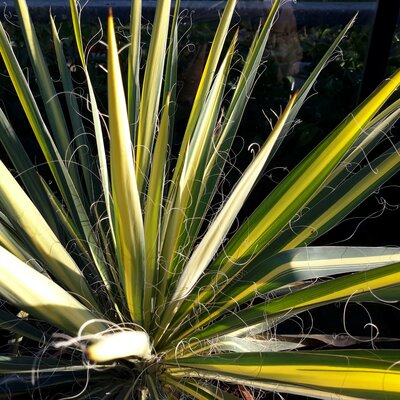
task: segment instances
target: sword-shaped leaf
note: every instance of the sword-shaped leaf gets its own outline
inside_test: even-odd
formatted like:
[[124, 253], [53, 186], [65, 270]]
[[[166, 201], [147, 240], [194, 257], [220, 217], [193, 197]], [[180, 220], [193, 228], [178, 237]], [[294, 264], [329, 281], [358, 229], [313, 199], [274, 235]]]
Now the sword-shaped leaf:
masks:
[[238, 0], [228, 0], [222, 15], [216, 32], [213, 41], [207, 60], [196, 94], [180, 148], [180, 153], [175, 166], [167, 199], [166, 209], [164, 214], [163, 225], [164, 232], [170, 224], [169, 220], [174, 204], [178, 189], [178, 185], [186, 160], [186, 154], [200, 115], [202, 111], [216, 73], [230, 25], [232, 17], [237, 1]]
[[198, 339], [209, 338], [234, 332], [243, 328], [244, 323], [249, 326], [262, 323], [270, 318], [283, 315], [287, 317], [294, 314], [326, 304], [350, 298], [365, 293], [372, 293], [382, 288], [387, 288], [398, 285], [400, 281], [400, 263], [396, 263], [366, 271], [357, 272], [353, 274], [337, 278], [333, 280], [320, 283], [312, 283], [307, 287], [283, 296], [268, 300], [262, 303], [242, 310], [234, 314], [230, 314], [221, 320], [210, 325], [204, 329], [193, 334]]
[[140, 67], [141, 45], [141, 34], [142, 0], [133, 0], [131, 4], [130, 27], [130, 42], [128, 64], [127, 87], [127, 109], [132, 142], [135, 146], [137, 139], [137, 133], [140, 105]]
[[173, 377], [166, 375], [164, 379], [165, 384], [169, 385], [169, 386], [174, 388], [178, 388], [184, 393], [198, 400], [240, 400], [237, 396], [225, 391], [220, 388], [213, 385], [206, 385], [195, 380], [190, 378], [184, 379], [174, 379]]
[[171, 25], [168, 43], [168, 49], [164, 77], [164, 84], [162, 104], [166, 104], [167, 98], [169, 96], [169, 125], [171, 134], [169, 136], [169, 144], [171, 147], [173, 138], [175, 115], [177, 109], [176, 107], [177, 97], [178, 51], [178, 20], [180, 8], [180, 0], [175, 1], [173, 19]]
[[[181, 367], [195, 367], [201, 377], [201, 371], [223, 381], [226, 375], [230, 382], [235, 382], [235, 376], [241, 383], [244, 378], [250, 381], [269, 384], [276, 383], [278, 389], [280, 384], [297, 386], [299, 390], [298, 394], [307, 395], [309, 388], [311, 396], [315, 392], [321, 391], [331, 395], [325, 398], [334, 399], [353, 398], [374, 400], [378, 398], [386, 398], [396, 399], [400, 398], [400, 367], [396, 362], [400, 356], [398, 351], [373, 350], [367, 351], [348, 350], [339, 352], [331, 351], [266, 353], [224, 354], [213, 356], [185, 358], [171, 360], [171, 364], [179, 365]], [[325, 397], [315, 396], [319, 398]]]
[[295, 100], [295, 94], [290, 101], [282, 115], [278, 120], [275, 127], [264, 145], [257, 156], [246, 170], [215, 219], [210, 226], [207, 232], [187, 262], [179, 280], [172, 298], [172, 302], [167, 309], [163, 320], [165, 325], [169, 324], [172, 317], [203, 273], [212, 259], [225, 238], [234, 221], [263, 169], [273, 147], [287, 121], [288, 114]]
[[163, 73], [166, 54], [166, 46], [168, 37], [169, 17], [171, 4], [171, 0], [159, 0], [157, 4], [155, 18], [152, 33], [142, 89], [139, 113], [139, 120], [136, 145], [136, 174], [139, 192], [144, 191], [150, 166], [152, 150], [160, 99]]
[[400, 83], [400, 72], [396, 72], [392, 77], [383, 84], [351, 114], [312, 152], [287, 176], [260, 205], [252, 215], [245, 221], [225, 247], [224, 251], [213, 263], [209, 271], [212, 278], [207, 284], [214, 286], [222, 279], [233, 279], [246, 265], [250, 260], [265, 248], [306, 204], [322, 184], [336, 166], [365, 126], [378, 110], [386, 99], [390, 96]]
[[367, 198], [400, 169], [400, 157], [399, 153], [400, 145], [400, 141], [388, 151], [367, 165], [360, 171], [348, 179], [313, 207], [292, 223], [291, 229], [283, 232], [269, 247], [266, 251], [273, 253], [279, 251], [292, 248], [301, 245], [309, 244], [333, 227]]
[[4, 329], [19, 335], [30, 339], [39, 342], [48, 337], [48, 336], [45, 332], [40, 330], [33, 325], [26, 321], [25, 321], [12, 313], [5, 310], [0, 310], [0, 329]]
[[84, 276], [66, 250], [55, 235], [35, 206], [10, 173], [0, 160], [0, 202], [2, 209], [6, 214], [19, 234], [24, 240], [35, 252], [48, 271], [52, 274], [68, 288], [78, 295], [83, 297], [90, 304], [97, 309], [97, 303], [93, 296]]
[[159, 131], [157, 137], [150, 174], [149, 185], [146, 202], [144, 221], [144, 229], [146, 253], [146, 270], [144, 292], [144, 308], [148, 323], [151, 319], [151, 313], [153, 312], [152, 299], [156, 292], [154, 289], [158, 282], [158, 277], [159, 269], [158, 265], [159, 261], [158, 257], [160, 249], [161, 217], [165, 179], [165, 168], [167, 161], [167, 149], [170, 130], [169, 121], [170, 123], [170, 115], [169, 111], [170, 103], [170, 98], [168, 95], [163, 111]]
[[[305, 247], [282, 252], [270, 257], [266, 257], [262, 254], [249, 264], [240, 279], [223, 290], [219, 290], [211, 303], [196, 305], [194, 320], [180, 326], [180, 332], [185, 332], [178, 335], [175, 331], [172, 337], [178, 339], [188, 335], [204, 326], [211, 321], [215, 320], [225, 312], [234, 308], [257, 296], [266, 294], [282, 287], [289, 287], [302, 281], [311, 281], [341, 274], [366, 270], [394, 263], [400, 261], [400, 251], [396, 248], [339, 247]], [[185, 315], [178, 312], [176, 319], [182, 320]], [[199, 309], [206, 307], [206, 312], [199, 313]], [[215, 291], [215, 287], [208, 289]]]
[[36, 33], [34, 25], [30, 17], [27, 4], [25, 0], [16, 0], [15, 4], [25, 41], [27, 51], [29, 55], [36, 79], [44, 105], [53, 137], [63, 161], [69, 166], [69, 171], [79, 194], [82, 199], [83, 197], [77, 167], [74, 162], [68, 163], [73, 155], [74, 144], [70, 142], [70, 137], [62, 108], [45, 60]]
[[105, 148], [102, 128], [100, 115], [95, 94], [83, 48], [83, 42], [80, 21], [80, 15], [78, 11], [77, 0], [70, 0], [70, 7], [73, 26], [75, 35], [75, 39], [83, 68], [88, 89], [91, 111], [96, 142], [98, 163], [99, 163], [99, 173], [102, 187], [103, 197], [106, 207], [107, 215], [111, 232], [111, 237], [114, 243], [115, 242], [114, 231], [114, 221], [112, 213], [108, 167]]
[[[217, 121], [224, 92], [225, 85], [236, 41], [235, 35], [217, 75], [202, 111], [199, 123], [195, 130], [188, 150], [185, 154], [185, 165], [180, 178], [176, 183], [177, 195], [174, 199], [166, 228], [161, 237], [161, 254], [164, 266], [160, 271], [157, 304], [157, 308], [161, 309], [165, 308], [166, 298], [171, 295], [178, 279], [182, 271], [185, 248], [193, 245], [185, 234], [187, 224], [190, 220], [197, 201], [206, 163], [212, 146], [212, 137]], [[167, 209], [164, 214], [168, 213]]]
[[112, 15], [108, 16], [108, 90], [111, 156], [110, 156], [113, 202], [114, 207], [116, 243], [118, 262], [128, 307], [133, 320], [138, 323], [143, 323], [143, 299], [145, 276], [145, 262], [146, 262], [143, 224], [139, 194], [136, 181], [131, 139], [124, 92], [119, 62]]
[[76, 150], [79, 155], [79, 163], [83, 165], [82, 172], [85, 183], [86, 189], [85, 193], [88, 198], [89, 204], [91, 204], [100, 197], [94, 193], [97, 185], [95, 183], [89, 169], [94, 160], [89, 157], [89, 150], [90, 146], [80, 112], [77, 100], [77, 94], [75, 93], [70, 71], [67, 64], [65, 57], [62, 43], [59, 37], [54, 19], [50, 14], [51, 28], [53, 41], [57, 59], [57, 62], [60, 73], [66, 100], [68, 110], [68, 114], [71, 124], [73, 133], [72, 136], [76, 144]]
[[60, 154], [55, 143], [50, 134], [44, 122], [32, 93], [15, 56], [9, 41], [2, 25], [0, 23], [0, 51], [16, 91], [19, 99], [40, 146], [47, 163], [70, 213], [76, 228], [85, 238], [90, 252], [106, 286], [109, 286], [109, 281], [108, 272], [104, 264], [104, 259], [94, 236], [93, 235], [93, 228], [90, 222], [87, 212], [75, 187], [74, 183]]
[[23, 183], [32, 200], [41, 213], [45, 218], [47, 222], [56, 234], [58, 230], [57, 225], [57, 220], [53, 210], [45, 192], [42, 187], [40, 178], [32, 163], [21, 142], [4, 113], [0, 108], [0, 140], [16, 170], [20, 176]]
[[[25, 264], [2, 247], [0, 247], [0, 294], [13, 304], [34, 316], [50, 323], [68, 333], [76, 335], [84, 323], [92, 320], [94, 321], [85, 328], [84, 332], [89, 333], [98, 333], [108, 328], [104, 323], [96, 321], [97, 316], [89, 310], [71, 295], [51, 280]], [[77, 282], [81, 278], [76, 274]]]

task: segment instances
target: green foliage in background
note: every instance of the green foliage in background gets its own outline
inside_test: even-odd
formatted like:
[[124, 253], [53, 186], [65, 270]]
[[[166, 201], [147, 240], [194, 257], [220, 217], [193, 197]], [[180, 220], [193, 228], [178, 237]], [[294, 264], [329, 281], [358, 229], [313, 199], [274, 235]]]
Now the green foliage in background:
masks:
[[[71, 0], [70, 5], [74, 39], [83, 81], [76, 90], [56, 24], [51, 16], [50, 29], [60, 79], [56, 89], [24, 0], [15, 3], [34, 78], [28, 80], [15, 55], [12, 39], [0, 25], [0, 52], [24, 114], [35, 137], [43, 161], [35, 167], [21, 134], [13, 129], [4, 111], [0, 111], [0, 138], [7, 156], [0, 164], [0, 328], [10, 331], [10, 339], [0, 358], [0, 395], [6, 398], [19, 395], [35, 398], [48, 388], [47, 398], [61, 398], [66, 386], [76, 398], [123, 399], [236, 399], [250, 394], [249, 390], [284, 393], [323, 399], [400, 399], [400, 352], [395, 349], [318, 349], [318, 345], [307, 346], [307, 335], [275, 334], [281, 324], [299, 314], [331, 303], [394, 302], [399, 300], [400, 252], [397, 248], [317, 247], [311, 243], [332, 228], [400, 169], [399, 144], [384, 140], [400, 114], [400, 100], [389, 100], [400, 83], [398, 70], [325, 137], [270, 193], [266, 193], [254, 212], [238, 227], [235, 222], [259, 177], [296, 122], [298, 112], [353, 21], [341, 31], [303, 85], [288, 100], [260, 148], [229, 193], [220, 193], [226, 169], [231, 166], [231, 147], [238, 131], [247, 127], [239, 124], [256, 82], [271, 29], [279, 12], [280, 0], [275, 1], [264, 24], [257, 30], [243, 62], [236, 62], [237, 31], [230, 31], [236, 1], [228, 0], [208, 53], [176, 160], [169, 151], [174, 140], [177, 91], [178, 29], [179, 1], [171, 15], [171, 1], [158, 1], [149, 47], [142, 52], [141, 3], [132, 2], [127, 71], [122, 75], [112, 14], [107, 22], [107, 96], [98, 97], [93, 82], [94, 70], [90, 62], [91, 39], [82, 35], [79, 4]], [[240, 63], [241, 69], [233, 86], [227, 79]], [[315, 338], [319, 343], [330, 340], [325, 335]]]

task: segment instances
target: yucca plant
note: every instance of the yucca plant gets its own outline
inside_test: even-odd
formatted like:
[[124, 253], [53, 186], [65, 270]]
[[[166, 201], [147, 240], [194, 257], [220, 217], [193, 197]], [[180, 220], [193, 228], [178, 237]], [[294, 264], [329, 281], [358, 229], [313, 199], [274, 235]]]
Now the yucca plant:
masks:
[[[399, 143], [381, 143], [400, 114], [400, 101], [388, 101], [400, 82], [400, 72], [396, 72], [347, 117], [262, 200], [256, 210], [235, 230], [231, 229], [253, 187], [295, 121], [298, 112], [319, 74], [354, 21], [345, 27], [300, 90], [289, 99], [262, 147], [214, 213], [218, 193], [241, 118], [255, 82], [269, 35], [281, 4], [275, 0], [264, 24], [257, 31], [233, 90], [225, 92], [238, 34], [229, 30], [236, 0], [228, 0], [213, 40], [176, 161], [169, 152], [174, 126], [177, 74], [179, 0], [175, 5], [172, 18], [170, 0], [158, 1], [143, 78], [140, 74], [141, 35], [141, 1], [132, 2], [127, 78], [122, 77], [112, 15], [108, 19], [108, 108], [106, 117], [98, 106], [80, 24], [80, 7], [74, 0], [70, 1], [75, 40], [84, 76], [88, 108], [83, 114], [54, 20], [50, 17], [53, 42], [63, 90], [56, 92], [24, 0], [15, 3], [40, 96], [34, 96], [13, 51], [12, 41], [0, 25], [0, 50], [7, 71], [45, 159], [40, 174], [25, 149], [22, 137], [13, 130], [4, 111], [0, 113], [0, 136], [11, 169], [0, 163], [0, 292], [3, 300], [0, 312], [0, 327], [11, 332], [0, 358], [1, 392], [4, 397], [39, 398], [46, 387], [48, 398], [65, 398], [61, 393], [69, 385], [73, 398], [108, 399], [179, 399], [236, 399], [253, 391], [296, 394], [319, 399], [400, 399], [399, 350], [318, 348], [309, 344], [306, 335], [276, 335], [278, 325], [305, 311], [335, 302], [399, 301], [400, 251], [396, 248], [336, 247], [314, 247], [310, 244], [335, 225], [400, 168]], [[63, 95], [67, 106], [60, 106]]]

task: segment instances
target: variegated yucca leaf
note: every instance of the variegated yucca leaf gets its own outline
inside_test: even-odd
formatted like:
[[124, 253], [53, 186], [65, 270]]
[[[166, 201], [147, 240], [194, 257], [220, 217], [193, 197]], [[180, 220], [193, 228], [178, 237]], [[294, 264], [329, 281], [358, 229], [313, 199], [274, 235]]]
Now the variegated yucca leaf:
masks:
[[[398, 351], [364, 351], [350, 350], [348, 351], [334, 351], [255, 353], [237, 354], [237, 353], [203, 357], [192, 357], [173, 360], [171, 364], [179, 364], [180, 368], [189, 367], [188, 371], [183, 370], [180, 375], [178, 370], [177, 376], [192, 376], [224, 380], [225, 375], [235, 381], [234, 377], [238, 378], [239, 382], [252, 386], [263, 388], [263, 383], [267, 386], [275, 383], [282, 392], [286, 392], [285, 386], [291, 387], [289, 392], [296, 393], [294, 386], [299, 385], [299, 394], [320, 398], [340, 399], [357, 398], [370, 399], [385, 398], [398, 398], [400, 369], [396, 362], [400, 355]], [[177, 374], [172, 370], [171, 375]]]
[[400, 353], [392, 346], [398, 338], [345, 334], [336, 337], [334, 332], [291, 334], [282, 322], [331, 303], [396, 302], [400, 300], [400, 250], [394, 247], [326, 246], [312, 244], [391, 178], [400, 168], [399, 142], [383, 141], [400, 116], [400, 101], [391, 98], [400, 84], [399, 70], [386, 80], [311, 151], [274, 189], [261, 198], [255, 211], [234, 230], [239, 213], [246, 212], [246, 201], [287, 134], [295, 129], [297, 115], [325, 65], [335, 56], [336, 49], [354, 23], [354, 17], [343, 29], [300, 89], [290, 96], [258, 152], [220, 203], [219, 197], [242, 116], [260, 72], [268, 40], [282, 5], [280, 0], [272, 1], [268, 17], [256, 32], [236, 81], [232, 83], [231, 68], [237, 69], [239, 29], [231, 30], [236, 0], [228, 0], [215, 33], [178, 151], [175, 155], [178, 74], [180, 1], [158, 0], [148, 49], [142, 45], [142, 1], [133, 1], [129, 24], [119, 36], [110, 9], [105, 40], [98, 43], [107, 47], [107, 82], [107, 99], [99, 99], [88, 45], [91, 39], [82, 33], [81, 13], [83, 4], [70, 0], [74, 44], [85, 81], [75, 82], [55, 19], [50, 15], [50, 28], [60, 83], [55, 85], [25, 0], [16, 0], [16, 9], [39, 94], [31, 86], [4, 25], [0, 25], [0, 55], [45, 162], [38, 168], [22, 134], [14, 129], [6, 108], [0, 111], [0, 142], [9, 157], [0, 163], [0, 329], [8, 331], [0, 359], [0, 398], [36, 397], [47, 389], [50, 399], [67, 389], [69, 398], [157, 399], [248, 399], [269, 391], [322, 399], [400, 399]]

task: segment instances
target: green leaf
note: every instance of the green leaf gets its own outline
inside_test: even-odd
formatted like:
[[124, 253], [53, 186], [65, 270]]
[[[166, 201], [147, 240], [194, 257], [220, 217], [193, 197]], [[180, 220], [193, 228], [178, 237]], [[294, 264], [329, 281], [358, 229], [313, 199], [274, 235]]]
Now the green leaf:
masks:
[[70, 255], [60, 242], [37, 209], [1, 161], [0, 162], [0, 202], [2, 209], [7, 215], [19, 233], [24, 239], [35, 251], [48, 270], [68, 288], [79, 296], [81, 296], [96, 309], [97, 307], [97, 302], [94, 298], [82, 273], [79, 269]]
[[237, 0], [228, 0], [225, 7], [215, 35], [213, 41], [201, 79], [198, 87], [184, 135], [180, 148], [180, 155], [176, 163], [169, 191], [167, 198], [166, 209], [164, 213], [163, 224], [163, 232], [173, 223], [169, 221], [178, 193], [178, 183], [182, 174], [186, 160], [186, 154], [193, 134], [198, 123], [199, 116], [202, 111], [214, 78], [229, 29], [230, 24]]
[[[168, 42], [168, 47], [165, 70], [164, 77], [164, 84], [162, 104], [166, 104], [168, 96], [169, 98], [169, 120], [170, 132], [174, 132], [174, 124], [176, 109], [177, 93], [178, 47], [178, 20], [180, 8], [180, 0], [176, 0], [175, 2], [173, 18], [170, 30], [170, 34]], [[169, 145], [172, 145], [173, 134], [169, 135]]]
[[87, 366], [80, 364], [73, 365], [69, 362], [53, 358], [21, 356], [16, 357], [14, 356], [6, 356], [2, 355], [0, 358], [0, 373], [4, 374], [23, 373], [30, 374], [34, 371], [38, 373], [51, 372], [82, 371], [86, 371]]
[[269, 137], [257, 156], [246, 170], [224, 205], [222, 209], [210, 226], [206, 234], [186, 264], [185, 269], [179, 282], [173, 298], [174, 300], [186, 297], [190, 291], [208, 265], [217, 250], [226, 236], [239, 211], [243, 205], [253, 186], [259, 176], [263, 170], [274, 144], [285, 124], [290, 110], [295, 100], [295, 96], [293, 96]]
[[152, 306], [152, 298], [155, 293], [153, 289], [157, 283], [158, 277], [158, 256], [160, 249], [160, 234], [161, 216], [165, 178], [165, 168], [167, 157], [167, 149], [170, 130], [169, 124], [170, 120], [170, 115], [169, 111], [170, 103], [170, 97], [168, 96], [162, 113], [162, 117], [154, 151], [147, 196], [144, 220], [144, 229], [146, 252], [146, 270], [144, 292], [144, 307], [148, 324], [151, 320]]
[[51, 171], [54, 177], [58, 187], [71, 215], [77, 230], [83, 234], [88, 244], [89, 250], [106, 286], [108, 286], [108, 278], [107, 273], [98, 244], [93, 234], [93, 229], [83, 204], [66, 167], [50, 134], [44, 122], [29, 86], [17, 61], [3, 27], [0, 23], [0, 51], [20, 101], [22, 105]]
[[196, 205], [196, 201], [201, 184], [205, 166], [212, 144], [212, 137], [218, 117], [219, 110], [223, 97], [223, 93], [236, 40], [235, 36], [217, 75], [203, 109], [199, 123], [195, 130], [192, 141], [186, 154], [185, 167], [179, 180], [176, 184], [178, 195], [174, 201], [165, 231], [162, 235], [161, 255], [163, 259], [164, 268], [160, 268], [157, 307], [161, 310], [165, 307], [166, 297], [172, 296], [175, 285], [182, 271], [184, 256], [186, 252], [185, 248], [191, 248], [194, 238], [190, 238], [185, 234], [186, 224], [190, 219]]
[[74, 202], [71, 196], [71, 192], [68, 187], [67, 182], [69, 174], [54, 142], [45, 124], [35, 100], [18, 62], [15, 56], [2, 24], [0, 24], [0, 52], [17, 94], [25, 113], [34, 132], [40, 147], [65, 201], [73, 213], [75, 221], [79, 220], [77, 208], [73, 207]]
[[261, 62], [273, 23], [279, 8], [280, 1], [278, 0], [273, 5], [261, 31], [255, 37], [253, 41], [243, 69], [241, 73], [225, 116], [223, 116], [221, 126], [215, 131], [213, 139], [214, 147], [207, 164], [199, 194], [201, 197], [197, 203], [195, 213], [191, 219], [189, 228], [187, 228], [188, 234], [192, 237], [196, 237], [206, 213], [215, 194], [222, 176], [224, 167], [235, 136], [239, 127], [247, 102], [251, 95], [257, 76], [257, 72]]
[[221, 279], [232, 278], [238, 274], [252, 258], [263, 250], [268, 244], [273, 239], [285, 228], [295, 215], [303, 208], [333, 170], [361, 132], [363, 128], [400, 83], [400, 72], [397, 72], [383, 84], [351, 114], [313, 151], [282, 181], [238, 230], [226, 246], [223, 253], [215, 260], [209, 271], [215, 274], [215, 279], [210, 283], [213, 287]]
[[0, 140], [20, 177], [24, 185], [32, 200], [40, 211], [53, 231], [57, 234], [57, 219], [47, 197], [45, 192], [42, 187], [40, 178], [22, 144], [2, 110], [0, 108]]
[[400, 116], [400, 100], [397, 100], [386, 108], [378, 115], [373, 119], [369, 123], [366, 127], [364, 132], [361, 133], [342, 161], [328, 177], [325, 182], [323, 187], [318, 191], [307, 205], [307, 208], [311, 208], [339, 186], [342, 183], [365, 161], [369, 159], [369, 154], [386, 136]]
[[[106, 154], [101, 123], [100, 113], [97, 105], [97, 101], [83, 50], [83, 44], [80, 23], [80, 14], [78, 13], [77, 0], [70, 0], [70, 7], [76, 43], [77, 45], [83, 68], [87, 85], [91, 109], [91, 114], [96, 141], [98, 164], [99, 162], [99, 172], [104, 200], [106, 207], [107, 215], [109, 223], [111, 236], [112, 241], [115, 243], [114, 222], [111, 204], [111, 197], [109, 181], [109, 177]], [[106, 285], [108, 278], [106, 275], [102, 261], [99, 260], [94, 248], [92, 246], [92, 252], [99, 270], [102, 271]]]
[[[80, 331], [81, 327], [89, 321], [94, 321], [88, 324], [84, 331], [86, 333], [97, 333], [107, 329], [107, 326], [101, 322], [96, 321], [96, 315], [91, 312], [77, 300], [53, 281], [38, 272], [21, 261], [6, 250], [0, 246], [0, 294], [13, 304], [36, 317], [49, 322], [59, 328], [68, 333], [76, 334]], [[79, 281], [79, 274], [75, 278]]]
[[[32, 324], [24, 320], [5, 310], [0, 310], [0, 329], [5, 329], [18, 335], [31, 339], [35, 341], [40, 342], [47, 338], [48, 335], [44, 332], [38, 329]], [[0, 365], [2, 365], [1, 360], [2, 360], [0, 356]], [[20, 358], [18, 358], [19, 363]]]
[[141, 40], [141, 18], [142, 0], [132, 0], [131, 4], [130, 27], [130, 43], [128, 61], [127, 92], [127, 109], [132, 142], [135, 146], [137, 139], [137, 128], [139, 116], [140, 102], [140, 62]]
[[110, 157], [114, 213], [116, 223], [115, 235], [116, 233], [117, 254], [120, 272], [125, 292], [128, 308], [134, 321], [138, 323], [143, 323], [143, 299], [145, 276], [145, 265], [146, 259], [145, 255], [144, 232], [139, 194], [135, 176], [133, 155], [132, 150], [129, 125], [122, 80], [118, 57], [118, 53], [114, 30], [112, 15], [108, 19], [108, 91], [110, 131]]
[[43, 268], [32, 255], [26, 245], [22, 242], [14, 228], [12, 226], [10, 221], [2, 214], [0, 214], [0, 245], [5, 248], [10, 252], [17, 257], [22, 261], [26, 263], [39, 272], [47, 275], [47, 272]]
[[243, 385], [250, 388], [259, 389], [269, 392], [273, 394], [281, 395], [281, 393], [293, 394], [299, 396], [304, 396], [307, 398], [315, 398], [323, 400], [356, 400], [360, 397], [347, 396], [342, 393], [335, 395], [331, 392], [324, 391], [308, 387], [302, 387], [280, 382], [272, 382], [248, 378], [241, 378], [228, 375], [223, 375], [220, 373], [216, 374], [211, 372], [200, 371], [196, 369], [179, 368], [169, 370], [173, 376], [182, 379], [185, 377], [191, 377], [199, 379], [208, 380], [223, 379], [224, 382], [231, 385]]
[[164, 378], [165, 383], [171, 387], [180, 389], [180, 391], [196, 399], [201, 400], [239, 400], [239, 398], [217, 387], [210, 384], [206, 385], [199, 382], [197, 380], [188, 378], [184, 379], [175, 379], [167, 375]]
[[36, 79], [44, 105], [55, 143], [62, 158], [68, 166], [75, 185], [80, 196], [82, 197], [82, 193], [79, 176], [76, 167], [76, 163], [67, 163], [73, 154], [74, 147], [71, 143], [69, 133], [64, 116], [64, 114], [45, 60], [36, 34], [34, 26], [30, 18], [28, 7], [25, 0], [17, 0], [15, 4], [25, 41], [27, 50], [36, 76]]
[[[181, 173], [184, 163], [184, 156], [186, 152], [193, 133], [198, 122], [199, 117], [213, 80], [222, 52], [229, 29], [233, 13], [236, 6], [237, 0], [228, 0], [226, 4], [213, 40], [212, 44], [197, 92], [193, 104], [181, 146], [180, 157], [177, 161], [172, 181], [176, 183]], [[172, 187], [170, 191], [169, 197], [173, 197], [174, 188]]]
[[79, 163], [83, 165], [82, 172], [86, 187], [85, 193], [88, 197], [89, 204], [91, 204], [98, 199], [93, 190], [96, 186], [89, 168], [95, 160], [90, 160], [89, 151], [90, 145], [85, 130], [76, 97], [78, 96], [74, 93], [74, 87], [72, 82], [71, 73], [68, 67], [65, 57], [62, 43], [58, 35], [58, 32], [52, 14], [50, 16], [52, 36], [56, 54], [58, 67], [60, 72], [62, 82], [65, 95], [68, 112], [71, 123], [73, 134], [72, 134], [74, 142], [76, 142], [76, 148], [79, 155]]
[[306, 310], [337, 301], [350, 298], [363, 293], [372, 293], [376, 290], [397, 285], [400, 281], [400, 274], [399, 269], [400, 263], [396, 263], [366, 271], [359, 272], [332, 280], [316, 284], [310, 284], [310, 286], [294, 292], [239, 311], [233, 315], [229, 315], [217, 322], [205, 328], [190, 335], [199, 339], [215, 337], [217, 335], [225, 335], [229, 333], [243, 328], [245, 324], [249, 326], [262, 323], [272, 317], [280, 316], [284, 315], [286, 317], [300, 312]]
[[149, 51], [147, 59], [142, 91], [139, 113], [139, 121], [136, 146], [136, 174], [139, 192], [144, 191], [144, 184], [147, 179], [151, 159], [150, 155], [152, 151], [154, 134], [155, 130], [160, 98], [167, 40], [168, 38], [169, 15], [171, 4], [171, 0], [159, 0], [157, 4]]
[[[227, 287], [222, 283], [225, 290], [213, 287], [215, 294], [213, 301], [205, 304], [194, 304], [194, 320], [184, 324], [180, 324], [180, 335], [175, 332], [172, 336], [176, 341], [199, 329], [211, 321], [215, 320], [225, 312], [233, 309], [257, 296], [268, 294], [272, 291], [282, 287], [289, 287], [302, 281], [314, 281], [318, 279], [352, 272], [368, 270], [400, 261], [400, 250], [395, 248], [338, 247], [305, 247], [282, 252], [270, 257], [261, 254], [252, 261], [246, 268], [240, 279]], [[177, 312], [177, 319], [181, 321], [185, 315]], [[206, 313], [198, 310], [206, 308]]]
[[[17, 396], [20, 394], [24, 396], [28, 395], [31, 399], [39, 396], [43, 397], [41, 390], [48, 388], [57, 387], [51, 390], [52, 392], [61, 388], [68, 391], [63, 393], [63, 396], [68, 395], [74, 396], [81, 391], [88, 379], [88, 371], [80, 369], [80, 370], [68, 372], [54, 372], [54, 371], [42, 373], [32, 379], [32, 372], [25, 374], [18, 374], [8, 375], [0, 379], [0, 398], [8, 400], [12, 397]], [[101, 392], [107, 391], [107, 386], [102, 386], [100, 379], [102, 378], [100, 374], [96, 376], [93, 371], [89, 379], [92, 385], [97, 385], [101, 387]], [[90, 394], [97, 391], [91, 389], [87, 389]], [[87, 395], [80, 396], [81, 399], [87, 398]]]
[[214, 82], [200, 116], [199, 123], [194, 131], [192, 140], [187, 151], [186, 156], [185, 166], [177, 186], [179, 195], [176, 199], [164, 238], [162, 252], [166, 266], [174, 277], [173, 283], [168, 283], [170, 293], [172, 294], [173, 287], [182, 270], [182, 258], [181, 253], [184, 256], [192, 246], [194, 238], [190, 238], [185, 233], [187, 226], [187, 222], [192, 219], [201, 185], [203, 180], [204, 171], [210, 151], [212, 151], [212, 137], [215, 131], [216, 126], [225, 86], [237, 38], [236, 34], [233, 39]]
[[315, 240], [336, 225], [369, 196], [400, 169], [400, 155], [399, 157], [400, 141], [387, 152], [377, 158], [343, 183], [310, 209], [300, 216], [297, 220], [292, 222], [290, 229], [283, 232], [269, 247], [266, 251], [272, 253], [283, 250], [292, 248], [296, 246], [308, 244]]
[[201, 370], [212, 373], [219, 379], [224, 380], [224, 376], [229, 376], [234, 382], [234, 377], [243, 378], [266, 383], [274, 382], [295, 385], [299, 386], [299, 394], [307, 394], [307, 389], [324, 391], [333, 394], [333, 399], [343, 395], [366, 399], [375, 399], [389, 396], [392, 400], [400, 398], [400, 367], [392, 361], [399, 359], [400, 353], [394, 350], [360, 352], [350, 350], [342, 353], [325, 351], [311, 352], [254, 353], [238, 354], [222, 354], [215, 356], [184, 358], [169, 361], [169, 363], [178, 365], [182, 367], [196, 367], [201, 377]]

